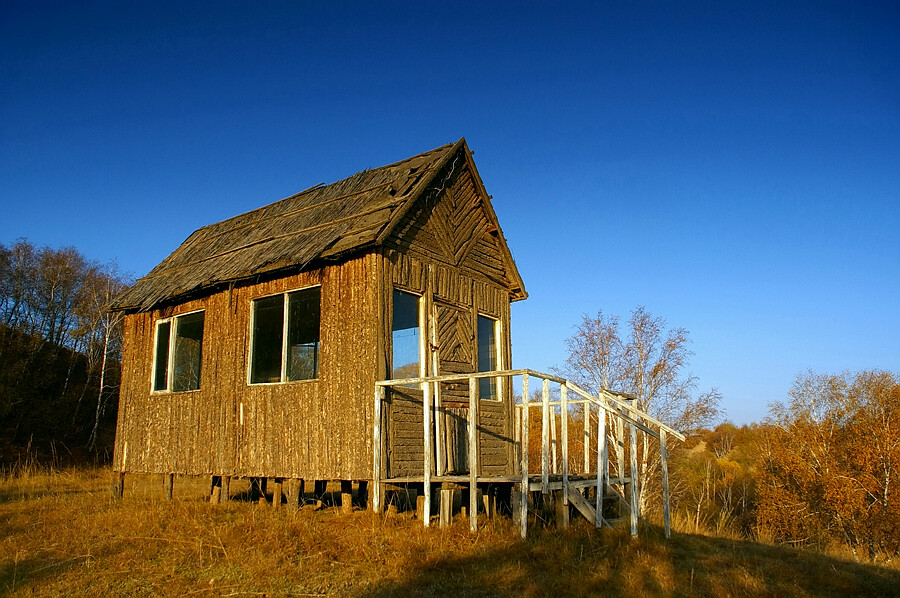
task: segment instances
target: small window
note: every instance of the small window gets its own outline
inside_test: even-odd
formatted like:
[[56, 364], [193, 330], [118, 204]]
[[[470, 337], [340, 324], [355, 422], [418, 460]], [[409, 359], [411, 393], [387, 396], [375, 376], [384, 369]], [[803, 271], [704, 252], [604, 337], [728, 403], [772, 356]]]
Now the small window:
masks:
[[[498, 321], [484, 316], [479, 315], [477, 319], [478, 359], [478, 372], [485, 372], [497, 370], [498, 360], [498, 353], [497, 336]], [[497, 378], [479, 378], [479, 399], [498, 400]]]
[[320, 286], [264, 298], [252, 302], [252, 333], [250, 368], [250, 383], [254, 384], [316, 379], [318, 375], [320, 334], [320, 311], [321, 297]]
[[202, 356], [202, 345], [204, 322], [204, 312], [200, 311], [159, 321], [156, 327], [156, 341], [152, 390], [178, 392], [196, 390], [200, 388]]
[[403, 291], [394, 290], [393, 294], [392, 353], [392, 379], [399, 379], [419, 377], [421, 373], [420, 303], [420, 297]]

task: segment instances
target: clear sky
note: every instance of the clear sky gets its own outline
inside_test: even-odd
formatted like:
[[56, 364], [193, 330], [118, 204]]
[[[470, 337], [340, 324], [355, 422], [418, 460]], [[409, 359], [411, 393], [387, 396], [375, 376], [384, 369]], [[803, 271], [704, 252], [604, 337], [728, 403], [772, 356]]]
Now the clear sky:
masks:
[[90, 258], [142, 277], [198, 227], [264, 205], [317, 184], [392, 162], [466, 136], [531, 298], [513, 306], [514, 366], [546, 370], [565, 361], [565, 340], [585, 312], [627, 315], [637, 304], [691, 332], [698, 391], [718, 386], [729, 418], [738, 423], [762, 420], [771, 401], [784, 399], [797, 373], [877, 368], [900, 370], [900, 9], [896, 2], [441, 3], [285, 2], [54, 2], [7, 0], [0, 4], [0, 243], [25, 237], [37, 245], [75, 246]]

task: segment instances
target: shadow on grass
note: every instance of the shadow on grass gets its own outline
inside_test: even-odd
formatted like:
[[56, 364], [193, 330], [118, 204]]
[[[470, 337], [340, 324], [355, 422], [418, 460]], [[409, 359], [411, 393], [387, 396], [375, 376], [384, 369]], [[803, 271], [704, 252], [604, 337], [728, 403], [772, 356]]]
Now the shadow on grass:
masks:
[[621, 530], [596, 531], [586, 525], [578, 525], [563, 533], [550, 528], [535, 531], [526, 541], [512, 540], [506, 546], [474, 555], [439, 555], [416, 562], [406, 563], [406, 573], [402, 578], [381, 581], [358, 595], [373, 598], [412, 596], [688, 596], [897, 596], [900, 591], [900, 571], [850, 562], [809, 552], [751, 542], [693, 535], [677, 534], [670, 540], [663, 539], [659, 530], [647, 529], [642, 537], [634, 540]]

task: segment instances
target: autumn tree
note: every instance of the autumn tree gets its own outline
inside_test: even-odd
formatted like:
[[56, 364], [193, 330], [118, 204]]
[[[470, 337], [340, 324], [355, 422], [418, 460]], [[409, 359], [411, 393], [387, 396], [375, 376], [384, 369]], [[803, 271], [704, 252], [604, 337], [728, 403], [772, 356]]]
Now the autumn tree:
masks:
[[[635, 407], [682, 432], [705, 426], [717, 417], [720, 395], [715, 389], [695, 395], [696, 380], [686, 372], [690, 356], [688, 331], [682, 328], [668, 328], [664, 319], [654, 316], [641, 307], [636, 307], [623, 329], [618, 316], [608, 316], [599, 311], [595, 317], [584, 316], [573, 335], [566, 341], [569, 355], [561, 373], [595, 395], [601, 389], [618, 391], [632, 396]], [[638, 456], [639, 501], [642, 512], [648, 503], [648, 496], [658, 490], [659, 459], [658, 450], [643, 433]], [[616, 426], [609, 426], [610, 443], [625, 442]]]
[[759, 500], [758, 525], [761, 533], [777, 541], [823, 549], [834, 543], [843, 544], [855, 557], [878, 561], [890, 561], [900, 555], [900, 505], [895, 488], [900, 471], [900, 376], [885, 371], [863, 371], [838, 375], [803, 374], [797, 378], [786, 404], [776, 403], [770, 409], [770, 429], [759, 460]]
[[49, 442], [79, 442], [95, 447], [100, 422], [116, 392], [121, 335], [119, 318], [107, 312], [112, 299], [126, 287], [126, 281], [113, 267], [100, 265], [87, 259], [74, 248], [39, 248], [22, 239], [8, 247], [0, 243], [0, 363], [0, 419], [4, 437], [12, 442], [43, 439]]

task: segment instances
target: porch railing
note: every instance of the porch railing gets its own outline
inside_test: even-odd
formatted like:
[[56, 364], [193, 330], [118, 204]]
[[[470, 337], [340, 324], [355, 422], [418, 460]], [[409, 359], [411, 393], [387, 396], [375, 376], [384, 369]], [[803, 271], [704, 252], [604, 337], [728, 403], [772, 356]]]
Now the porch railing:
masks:
[[[518, 473], [516, 477], [520, 495], [518, 518], [522, 538], [527, 532], [527, 496], [534, 489], [546, 494], [553, 490], [561, 490], [563, 505], [573, 504], [586, 517], [592, 514], [596, 526], [610, 525], [603, 517], [603, 500], [607, 490], [614, 490], [618, 500], [629, 507], [631, 534], [637, 534], [639, 512], [638, 499], [637, 435], [639, 431], [659, 441], [663, 515], [666, 538], [670, 535], [669, 491], [666, 443], [669, 435], [684, 441], [683, 434], [634, 407], [632, 397], [604, 389], [596, 397], [564, 378], [528, 369], [516, 369], [466, 374], [458, 374], [377, 381], [375, 391], [373, 483], [373, 509], [380, 513], [383, 504], [384, 462], [383, 404], [388, 387], [419, 385], [423, 392], [423, 444], [424, 526], [430, 525], [432, 479], [437, 477], [433, 469], [435, 444], [432, 439], [435, 412], [440, 408], [440, 383], [468, 381], [468, 470], [470, 530], [477, 530], [477, 484], [481, 481], [501, 481], [497, 478], [479, 475], [478, 450], [479, 401], [476, 380], [493, 377], [496, 381], [521, 377], [522, 402], [515, 405], [516, 419], [514, 427]], [[569, 467], [569, 408], [575, 405], [582, 405], [584, 420], [584, 471], [575, 482], [576, 488], [596, 487], [594, 505], [590, 505], [580, 492], [570, 493], [573, 483]], [[530, 410], [534, 407], [541, 407], [541, 466], [539, 475], [532, 474], [529, 459]], [[616, 447], [617, 480], [609, 478], [609, 450], [606, 431], [607, 417], [616, 428]], [[629, 433], [629, 477], [624, 476], [624, 428], [627, 424]], [[593, 409], [597, 411], [596, 445], [593, 452], [590, 446], [590, 423]], [[532, 400], [528, 389], [533, 378], [541, 382], [540, 400]], [[561, 412], [561, 438], [556, 442], [556, 408]], [[613, 484], [630, 489], [628, 500], [613, 488]], [[551, 400], [550, 383], [558, 385], [559, 399]], [[596, 472], [590, 472], [592, 451], [596, 456]], [[557, 447], [561, 448], [561, 468], [556, 466]], [[561, 474], [560, 481], [551, 483], [551, 468], [556, 475]], [[592, 473], [596, 476], [587, 485], [584, 477]]]

